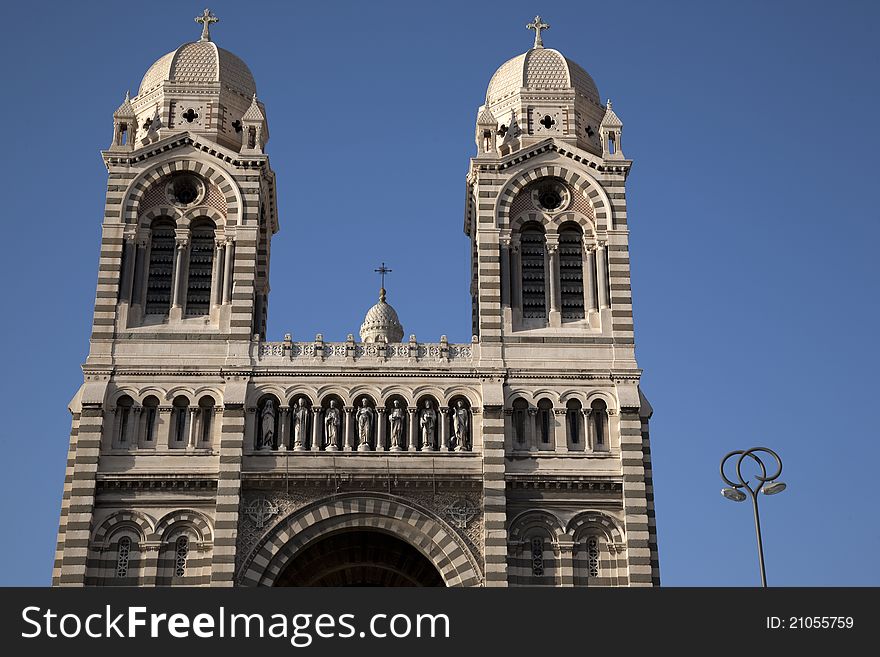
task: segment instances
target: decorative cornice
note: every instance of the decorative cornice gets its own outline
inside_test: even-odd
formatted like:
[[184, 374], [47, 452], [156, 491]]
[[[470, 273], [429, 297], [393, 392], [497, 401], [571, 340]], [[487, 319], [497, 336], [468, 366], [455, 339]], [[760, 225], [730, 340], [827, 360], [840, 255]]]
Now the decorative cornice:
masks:
[[160, 154], [186, 146], [191, 146], [217, 159], [234, 166], [249, 168], [267, 169], [269, 164], [268, 156], [263, 154], [256, 154], [243, 156], [214, 142], [202, 139], [188, 132], [183, 132], [168, 137], [130, 153], [119, 153], [108, 151], [101, 151], [108, 172], [111, 166], [131, 166]]

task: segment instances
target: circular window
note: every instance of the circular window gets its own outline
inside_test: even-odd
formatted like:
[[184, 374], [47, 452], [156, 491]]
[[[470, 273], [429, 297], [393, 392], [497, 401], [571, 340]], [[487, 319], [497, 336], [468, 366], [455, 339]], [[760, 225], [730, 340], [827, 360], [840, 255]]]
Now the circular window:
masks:
[[536, 184], [531, 191], [531, 198], [533, 203], [537, 209], [547, 212], [556, 212], [564, 209], [568, 206], [570, 199], [570, 194], [567, 187], [561, 181], [553, 180], [547, 180]]
[[197, 177], [191, 174], [179, 174], [172, 177], [166, 186], [166, 196], [173, 205], [180, 207], [190, 206], [200, 201], [204, 195], [205, 189], [204, 183]]

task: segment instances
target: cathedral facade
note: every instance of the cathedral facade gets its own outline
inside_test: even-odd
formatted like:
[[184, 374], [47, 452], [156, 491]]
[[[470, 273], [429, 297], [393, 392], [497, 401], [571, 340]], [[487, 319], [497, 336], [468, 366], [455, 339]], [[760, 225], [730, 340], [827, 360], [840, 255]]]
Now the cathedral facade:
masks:
[[625, 184], [631, 163], [621, 152], [622, 124], [586, 70], [542, 43], [547, 24], [535, 17], [533, 47], [503, 64], [492, 77], [474, 125], [477, 153], [468, 166], [463, 228], [470, 245], [473, 339], [466, 344], [408, 340], [383, 287], [358, 332], [343, 342], [266, 340], [271, 239], [279, 229], [275, 176], [266, 153], [267, 113], [246, 63], [211, 40], [210, 27], [217, 19], [205, 10], [200, 40], [184, 44], [155, 62], [113, 115], [113, 140], [102, 156], [109, 172], [92, 333], [83, 384], [71, 402], [72, 426], [53, 579], [56, 586], [110, 585], [255, 586], [650, 586], [659, 584], [648, 424], [652, 409], [640, 390], [634, 347]]

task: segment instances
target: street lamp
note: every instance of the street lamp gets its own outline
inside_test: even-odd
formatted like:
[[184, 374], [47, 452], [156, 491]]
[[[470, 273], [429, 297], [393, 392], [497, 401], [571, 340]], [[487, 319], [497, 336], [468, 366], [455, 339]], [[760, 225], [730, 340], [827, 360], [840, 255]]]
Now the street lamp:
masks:
[[[737, 502], [743, 502], [748, 496], [740, 489], [745, 489], [751, 496], [755, 521], [762, 586], [767, 587], [763, 553], [763, 548], [758, 506], [758, 493], [769, 495], [778, 494], [786, 488], [786, 484], [776, 480], [782, 473], [782, 463], [780, 457], [772, 449], [761, 447], [756, 447], [746, 450], [739, 450], [730, 452], [722, 459], [720, 469], [721, 477], [729, 486], [721, 490], [721, 494], [726, 498]], [[754, 489], [749, 486], [749, 480], [743, 477], [741, 467], [746, 456], [756, 462], [760, 468], [760, 475], [756, 474], [754, 478], [759, 482]], [[735, 483], [725, 475], [724, 469], [726, 462], [734, 456], [738, 456], [735, 469], [739, 483]], [[776, 461], [776, 471], [773, 475], [767, 476], [767, 468], [760, 457], [755, 454], [761, 452], [771, 455]]]

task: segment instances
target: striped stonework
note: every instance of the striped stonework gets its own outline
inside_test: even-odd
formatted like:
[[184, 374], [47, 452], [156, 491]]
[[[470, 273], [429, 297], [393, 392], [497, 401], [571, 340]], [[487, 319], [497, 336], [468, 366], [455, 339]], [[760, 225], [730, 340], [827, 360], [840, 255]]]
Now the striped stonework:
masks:
[[306, 506], [279, 522], [256, 546], [243, 564], [239, 584], [245, 586], [270, 586], [301, 548], [325, 535], [346, 530], [367, 528], [392, 534], [418, 549], [437, 569], [447, 586], [474, 586], [480, 583], [481, 575], [478, 561], [466, 544], [444, 520], [427, 509], [397, 496], [379, 493], [356, 493], [335, 496]]
[[495, 407], [486, 405], [482, 414], [483, 450], [483, 459], [485, 543], [485, 560], [486, 586], [506, 586], [508, 581], [507, 574], [506, 499], [504, 435], [504, 420], [500, 406]]
[[620, 415], [621, 462], [624, 482], [623, 495], [627, 549], [626, 557], [629, 574], [629, 584], [633, 586], [650, 586], [654, 584], [654, 569], [652, 565], [652, 541], [656, 543], [656, 538], [652, 533], [648, 520], [648, 504], [647, 499], [644, 444], [642, 433], [642, 423], [636, 408], [622, 408]]
[[70, 510], [70, 504], [75, 466], [77, 441], [81, 414], [77, 411], [72, 414], [72, 425], [65, 474], [61, 505], [59, 528], [52, 574], [52, 586], [59, 586], [60, 580], [66, 532]]
[[241, 463], [245, 422], [245, 410], [243, 405], [227, 405], [223, 412], [220, 446], [220, 465], [215, 514], [213, 562], [211, 569], [211, 584], [217, 586], [232, 586], [234, 582], [235, 568], [235, 551], [241, 490]]

